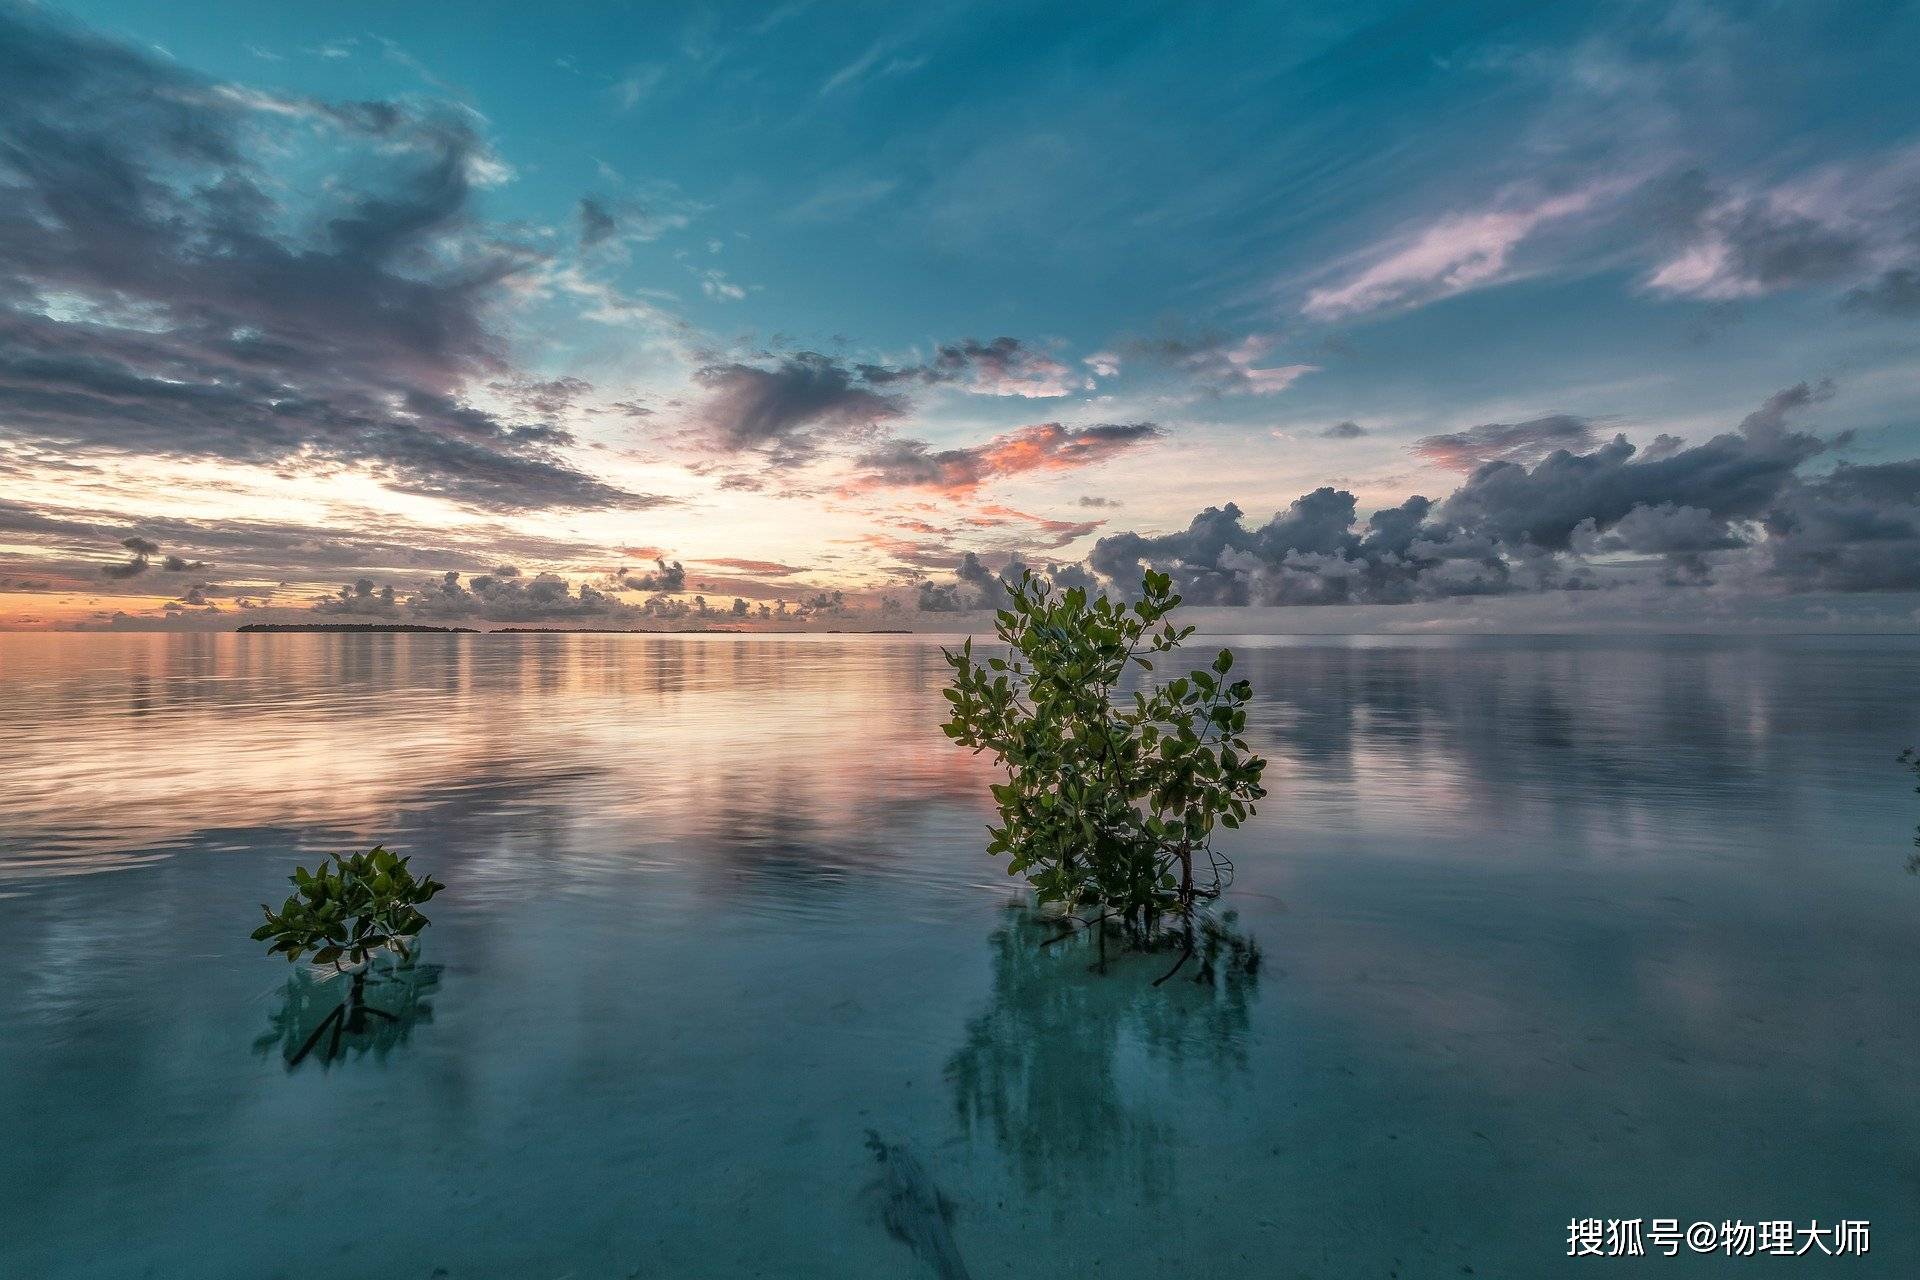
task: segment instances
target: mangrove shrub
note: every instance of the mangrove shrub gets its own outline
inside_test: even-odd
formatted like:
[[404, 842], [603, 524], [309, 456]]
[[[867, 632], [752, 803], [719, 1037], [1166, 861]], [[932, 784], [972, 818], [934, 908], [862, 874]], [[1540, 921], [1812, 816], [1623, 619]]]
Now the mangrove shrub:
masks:
[[[1222, 648], [1208, 668], [1162, 680], [1155, 668], [1195, 630], [1165, 621], [1180, 602], [1167, 575], [1148, 570], [1139, 601], [1128, 604], [1077, 587], [1063, 590], [1029, 571], [1009, 587], [1010, 603], [996, 614], [996, 633], [1007, 653], [976, 662], [971, 638], [957, 651], [943, 651], [954, 675], [944, 694], [952, 706], [944, 732], [959, 745], [990, 753], [1007, 777], [991, 787], [1001, 821], [990, 829], [990, 853], [1007, 856], [1009, 873], [1026, 876], [1039, 903], [1058, 907], [1070, 923], [1092, 926], [1104, 945], [1110, 921], [1136, 945], [1147, 946], [1177, 927], [1184, 963], [1195, 947], [1195, 908], [1218, 894], [1231, 876], [1231, 864], [1211, 846], [1216, 825], [1233, 828], [1254, 812], [1265, 763], [1243, 739], [1252, 685], [1232, 678], [1233, 654]], [[1121, 686], [1130, 673], [1137, 683], [1129, 692]]]
[[446, 886], [427, 877], [416, 878], [409, 869], [409, 858], [396, 856], [381, 845], [364, 854], [334, 855], [332, 864], [322, 861], [313, 872], [297, 867], [290, 878], [297, 891], [276, 911], [262, 903], [266, 919], [251, 935], [257, 941], [270, 941], [269, 954], [285, 954], [290, 963], [311, 952], [312, 963], [341, 969], [363, 964], [378, 951], [392, 951], [409, 958], [411, 941], [429, 922], [418, 908]]
[[338, 1055], [344, 1035], [360, 1035], [366, 1032], [369, 1018], [398, 1027], [404, 1017], [366, 1004], [367, 971], [376, 955], [391, 952], [410, 964], [415, 940], [429, 922], [419, 908], [446, 887], [429, 876], [415, 877], [408, 860], [378, 845], [370, 851], [321, 862], [312, 872], [298, 866], [290, 877], [296, 890], [277, 911], [263, 904], [266, 921], [251, 933], [255, 940], [271, 943], [268, 954], [284, 954], [291, 963], [310, 953], [314, 966], [330, 966], [335, 974], [352, 974], [341, 1002], [289, 1056], [289, 1066], [297, 1065], [331, 1031], [325, 1056], [329, 1060]]

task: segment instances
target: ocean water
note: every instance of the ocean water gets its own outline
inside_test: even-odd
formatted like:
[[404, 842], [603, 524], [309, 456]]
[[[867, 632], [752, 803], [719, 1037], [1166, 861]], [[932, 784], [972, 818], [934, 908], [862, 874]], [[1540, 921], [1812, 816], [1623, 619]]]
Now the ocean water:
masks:
[[[1232, 638], [1259, 695], [1249, 734], [1270, 758], [1265, 810], [1222, 844], [1239, 869], [1227, 901], [1265, 958], [1252, 978], [1150, 987], [1164, 960], [1125, 961], [1103, 976], [1030, 918], [984, 845], [987, 767], [942, 738], [938, 641], [906, 636], [5, 636], [0, 652], [0, 1277], [901, 1277], [941, 1275], [940, 1232], [971, 1276], [1920, 1275], [1920, 879], [1904, 873], [1920, 803], [1892, 758], [1920, 735], [1920, 644], [1909, 638]], [[295, 863], [380, 840], [445, 881], [418, 966], [374, 988], [396, 1020], [291, 1067], [287, 1056], [333, 998], [247, 936]], [[1872, 1223], [1866, 1257], [1568, 1259], [1571, 1218]], [[870, 1133], [948, 1210], [900, 1198]], [[887, 1229], [920, 1204], [920, 1250]]]

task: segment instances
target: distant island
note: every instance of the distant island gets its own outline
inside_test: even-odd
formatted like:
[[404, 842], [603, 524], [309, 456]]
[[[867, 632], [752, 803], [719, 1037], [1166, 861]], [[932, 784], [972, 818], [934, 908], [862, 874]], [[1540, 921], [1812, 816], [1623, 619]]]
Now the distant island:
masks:
[[252, 623], [237, 627], [238, 633], [429, 633], [448, 634], [457, 633], [472, 634], [477, 632], [473, 628], [402, 624], [372, 623], [300, 623], [282, 624]]
[[[249, 623], [236, 628], [237, 633], [419, 633], [442, 634], [622, 634], [645, 635], [742, 634], [746, 629], [729, 627], [640, 629], [636, 628], [535, 627], [513, 626], [484, 630], [473, 628], [390, 623]], [[761, 631], [753, 634], [848, 634], [839, 630], [815, 633], [794, 629]], [[876, 629], [850, 634], [914, 634], [911, 629]]]
[[738, 628], [660, 628], [656, 629], [630, 628], [542, 627], [506, 627], [493, 629], [492, 634], [639, 634], [643, 635], [720, 633], [729, 634], [737, 632]]

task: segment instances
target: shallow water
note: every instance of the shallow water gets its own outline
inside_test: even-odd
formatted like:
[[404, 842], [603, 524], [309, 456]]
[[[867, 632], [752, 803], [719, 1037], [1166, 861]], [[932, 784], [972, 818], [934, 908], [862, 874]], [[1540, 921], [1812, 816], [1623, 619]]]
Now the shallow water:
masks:
[[[1271, 758], [1267, 810], [1224, 843], [1239, 869], [1229, 900], [1266, 957], [1255, 979], [1151, 989], [1148, 959], [1103, 977], [1009, 908], [1012, 888], [983, 850], [985, 768], [942, 738], [937, 644], [919, 637], [0, 636], [0, 1277], [934, 1276], [930, 1263], [890, 1236], [870, 1133], [907, 1149], [952, 1206], [951, 1238], [973, 1276], [1535, 1276], [1565, 1272], [1569, 1218], [1870, 1220], [1867, 1258], [1580, 1260], [1588, 1273], [1913, 1275], [1920, 1255], [1919, 881], [1902, 873], [1920, 804], [1892, 757], [1920, 734], [1920, 645], [1909, 639], [1234, 638], [1260, 696], [1250, 734]], [[289, 1070], [285, 1047], [315, 1022], [316, 996], [246, 936], [294, 863], [382, 839], [445, 881], [419, 971], [380, 990], [401, 1023]]]

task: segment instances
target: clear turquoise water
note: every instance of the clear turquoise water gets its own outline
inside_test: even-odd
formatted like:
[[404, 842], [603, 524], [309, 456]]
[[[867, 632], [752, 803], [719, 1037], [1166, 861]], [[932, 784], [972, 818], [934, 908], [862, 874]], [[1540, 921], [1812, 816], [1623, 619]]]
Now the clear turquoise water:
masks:
[[[1011, 888], [982, 850], [984, 770], [939, 737], [938, 650], [919, 637], [0, 636], [0, 1277], [315, 1277], [934, 1276], [932, 1263], [889, 1235], [867, 1130], [909, 1150], [952, 1207], [950, 1235], [972, 1277], [1700, 1275], [1914, 1276], [1920, 1253], [1920, 882], [1903, 871], [1920, 805], [1891, 758], [1920, 734], [1920, 645], [1908, 639], [1239, 639], [1274, 797], [1227, 846], [1241, 872], [1230, 899], [1267, 959], [1253, 983], [1149, 989], [1150, 961], [1099, 978], [1008, 910]], [[282, 1036], [311, 995], [246, 935], [294, 862], [384, 839], [444, 880], [416, 989], [385, 988], [406, 1025], [333, 1061], [287, 1069]], [[1568, 1218], [1871, 1220], [1867, 1258], [1566, 1260]]]

